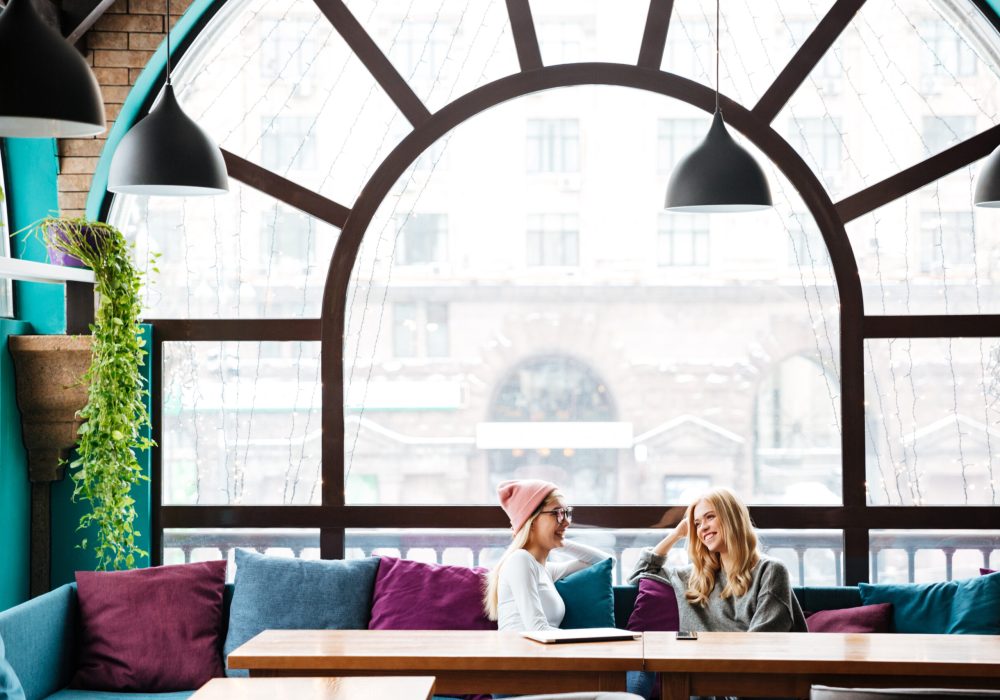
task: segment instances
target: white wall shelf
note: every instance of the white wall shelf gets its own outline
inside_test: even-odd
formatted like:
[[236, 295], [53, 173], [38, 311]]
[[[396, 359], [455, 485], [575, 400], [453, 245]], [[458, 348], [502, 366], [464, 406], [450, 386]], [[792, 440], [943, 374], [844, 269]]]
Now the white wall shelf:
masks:
[[70, 281], [74, 282], [95, 283], [94, 272], [90, 270], [5, 257], [0, 257], [0, 279], [9, 279], [34, 282], [60, 284]]

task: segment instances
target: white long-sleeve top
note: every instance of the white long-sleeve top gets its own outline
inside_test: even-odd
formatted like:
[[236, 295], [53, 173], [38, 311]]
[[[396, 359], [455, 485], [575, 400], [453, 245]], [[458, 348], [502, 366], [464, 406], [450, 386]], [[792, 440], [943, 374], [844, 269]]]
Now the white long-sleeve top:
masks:
[[554, 585], [555, 581], [610, 557], [607, 553], [580, 543], [567, 540], [562, 547], [554, 551], [571, 557], [563, 560], [549, 561], [543, 567], [530, 553], [523, 549], [513, 552], [504, 563], [499, 573], [498, 598], [498, 630], [505, 631], [547, 630], [557, 628], [565, 615], [565, 605]]

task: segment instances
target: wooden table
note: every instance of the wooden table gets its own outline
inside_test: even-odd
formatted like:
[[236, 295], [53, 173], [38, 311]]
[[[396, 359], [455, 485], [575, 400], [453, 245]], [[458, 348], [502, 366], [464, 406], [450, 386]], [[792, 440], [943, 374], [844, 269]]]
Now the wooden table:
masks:
[[700, 633], [696, 641], [677, 641], [673, 633], [647, 632], [644, 636], [645, 670], [661, 672], [662, 700], [687, 699], [693, 695], [808, 697], [810, 684], [850, 687], [954, 687], [1000, 689], [1000, 636], [956, 635], [742, 633]]
[[311, 678], [217, 678], [210, 681], [192, 696], [190, 700], [230, 700], [237, 698], [244, 700], [355, 700], [359, 698], [391, 698], [401, 700], [430, 700], [434, 694], [435, 678], [428, 676], [391, 677], [353, 677], [343, 678], [333, 677]]
[[435, 691], [439, 694], [488, 693], [529, 693], [610, 690], [625, 690], [625, 671], [643, 669], [642, 640], [545, 645], [525, 639], [516, 633], [488, 631], [290, 630], [266, 630], [232, 652], [228, 658], [229, 668], [248, 669], [252, 677], [271, 676], [432, 675], [436, 677]]

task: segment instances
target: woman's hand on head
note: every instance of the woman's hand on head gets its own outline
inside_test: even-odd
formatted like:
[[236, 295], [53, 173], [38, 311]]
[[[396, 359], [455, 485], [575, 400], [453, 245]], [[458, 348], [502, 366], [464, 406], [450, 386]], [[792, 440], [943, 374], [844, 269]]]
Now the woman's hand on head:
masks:
[[660, 556], [666, 556], [670, 549], [679, 541], [689, 536], [688, 519], [688, 513], [686, 510], [684, 515], [680, 521], [667, 536], [662, 539], [653, 549], [654, 553]]
[[689, 536], [688, 515], [686, 510], [684, 515], [680, 521], [675, 527], [672, 533], [676, 538], [678, 540], [685, 538]]

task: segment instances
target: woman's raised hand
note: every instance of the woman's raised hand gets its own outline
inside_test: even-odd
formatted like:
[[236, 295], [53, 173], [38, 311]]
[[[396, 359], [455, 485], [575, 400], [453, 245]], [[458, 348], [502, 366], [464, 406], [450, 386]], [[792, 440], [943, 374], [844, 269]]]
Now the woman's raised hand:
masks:
[[687, 537], [689, 529], [688, 526], [688, 512], [686, 511], [680, 521], [667, 536], [662, 539], [653, 549], [654, 554], [661, 556], [665, 556], [669, 551], [678, 541]]

